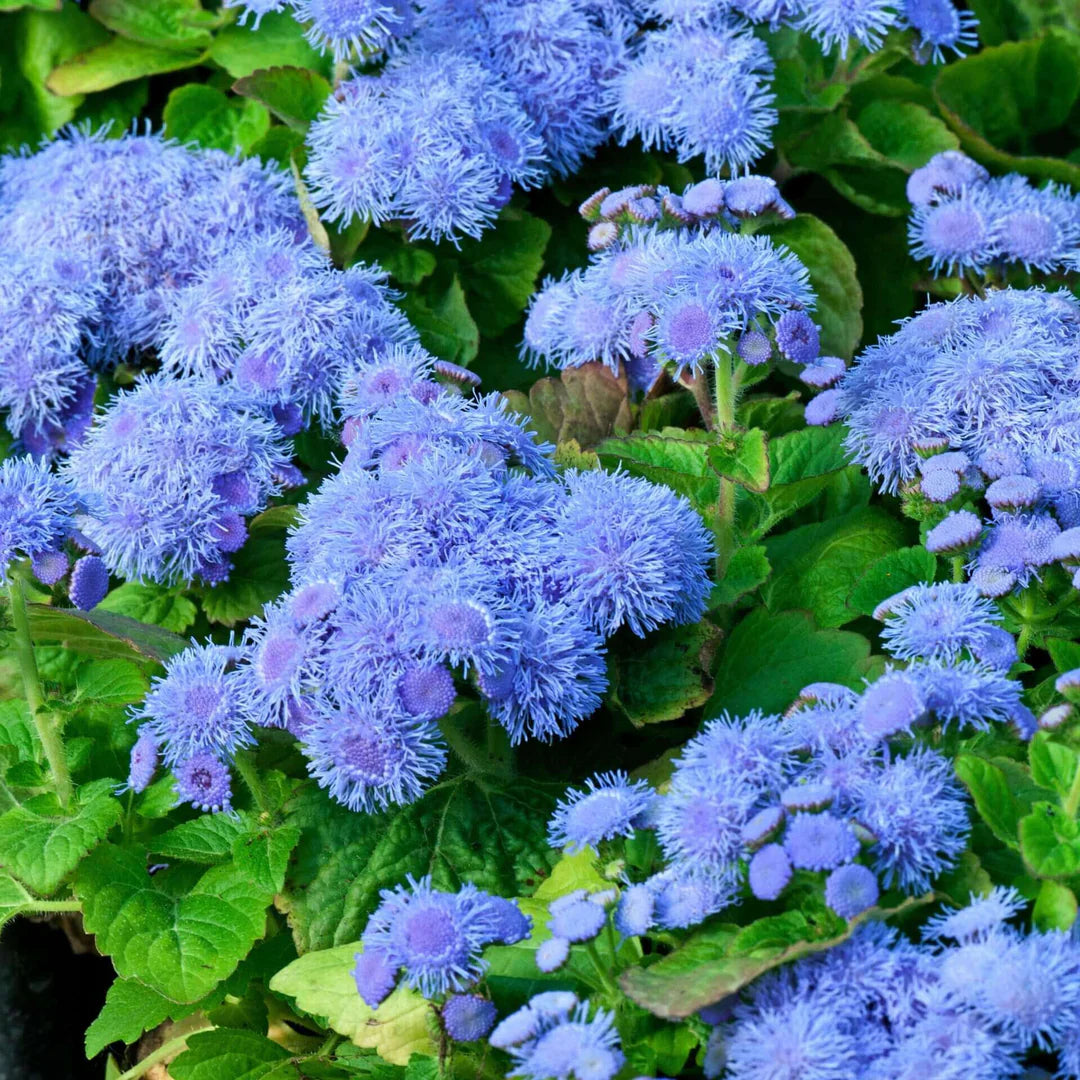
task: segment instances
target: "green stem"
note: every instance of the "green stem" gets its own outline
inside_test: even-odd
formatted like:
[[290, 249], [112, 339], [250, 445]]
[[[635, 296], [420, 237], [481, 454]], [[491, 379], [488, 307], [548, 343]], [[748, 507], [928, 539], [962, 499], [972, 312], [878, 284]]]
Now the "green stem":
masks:
[[586, 951], [605, 991], [615, 997], [619, 995], [620, 991], [609, 970], [605, 967], [593, 941], [588, 941], [586, 945]]
[[1018, 659], [1023, 660], [1031, 643], [1035, 628], [1030, 624], [1025, 623], [1022, 627], [1017, 640]]
[[952, 581], [955, 583], [963, 583], [964, 579], [964, 560], [962, 555], [957, 555], [952, 557], [951, 563], [952, 565]]
[[[735, 485], [729, 478], [721, 477], [719, 483], [716, 530], [716, 580], [721, 580], [734, 551]], [[718, 350], [714, 363], [715, 379], [715, 430], [722, 432], [733, 430], [735, 424], [735, 408], [737, 392], [731, 355]]]
[[31, 912], [42, 914], [72, 912], [81, 911], [81, 905], [79, 901], [75, 900], [67, 900], [63, 901], [35, 901], [27, 907]]
[[986, 295], [985, 286], [985, 279], [980, 279], [973, 269], [969, 269], [965, 271], [964, 279], [974, 294], [981, 299], [985, 299]]
[[1077, 813], [1080, 808], [1080, 768], [1078, 768], [1063, 806], [1064, 813], [1071, 819], [1075, 819]]
[[467, 736], [455, 720], [455, 710], [439, 720], [439, 727], [450, 748], [470, 773], [482, 775], [496, 775], [502, 772], [499, 761], [493, 761], [486, 749], [483, 749]]
[[[116, 1080], [138, 1080], [142, 1077], [157, 1063], [169, 1057], [177, 1051], [181, 1051], [186, 1048], [187, 1040], [194, 1034], [199, 1033], [194, 1031], [176, 1037], [167, 1041], [154, 1051], [131, 1068], [120, 1075]], [[213, 1030], [213, 1025], [209, 1025], [201, 1030]]]
[[692, 393], [701, 415], [704, 426], [707, 430], [712, 430], [715, 425], [715, 418], [713, 414], [713, 407], [707, 379], [703, 374], [691, 375], [684, 372], [679, 378], [679, 382]]
[[30, 713], [52, 774], [56, 794], [61, 806], [66, 808], [71, 799], [72, 787], [62, 740], [59, 734], [55, 717], [45, 710], [45, 702], [37, 667], [27, 614], [25, 588], [21, 579], [13, 576], [8, 586], [12, 619], [14, 626], [14, 642], [17, 661], [21, 672], [25, 696]]
[[234, 757], [234, 764], [243, 781], [250, 791], [257, 808], [260, 812], [273, 815], [276, 811], [262, 782], [256, 766], [254, 753], [250, 751], [238, 751]]

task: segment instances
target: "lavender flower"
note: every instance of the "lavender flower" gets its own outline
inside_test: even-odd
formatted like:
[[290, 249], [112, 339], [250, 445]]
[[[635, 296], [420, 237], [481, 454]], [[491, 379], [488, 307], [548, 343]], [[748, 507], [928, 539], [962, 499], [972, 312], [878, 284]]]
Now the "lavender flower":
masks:
[[51, 473], [46, 463], [27, 458], [9, 458], [0, 463], [0, 581], [7, 582], [8, 568], [14, 559], [54, 549], [63, 539], [70, 527], [76, 504], [72, 489], [59, 477]]
[[589, 847], [597, 847], [601, 841], [632, 835], [636, 821], [651, 805], [655, 795], [645, 781], [630, 781], [625, 772], [610, 772], [586, 779], [585, 789], [569, 790], [557, 806], [548, 826], [548, 841], [551, 846], [560, 849], [568, 846], [571, 853]]

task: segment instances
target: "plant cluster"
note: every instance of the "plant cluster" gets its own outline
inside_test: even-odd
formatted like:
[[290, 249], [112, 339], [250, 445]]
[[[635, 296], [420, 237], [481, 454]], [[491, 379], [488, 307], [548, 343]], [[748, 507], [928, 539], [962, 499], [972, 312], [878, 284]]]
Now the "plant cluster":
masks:
[[713, 1080], [1067, 1080], [1080, 1074], [1080, 196], [1080, 25], [1067, 2], [911, 0], [117, 0], [59, 0], [0, 11], [0, 130], [0, 923], [28, 914], [85, 933], [116, 974], [83, 1046], [96, 1075], [138, 1080], [163, 1066], [173, 1080], [625, 1080], [667, 1077]]

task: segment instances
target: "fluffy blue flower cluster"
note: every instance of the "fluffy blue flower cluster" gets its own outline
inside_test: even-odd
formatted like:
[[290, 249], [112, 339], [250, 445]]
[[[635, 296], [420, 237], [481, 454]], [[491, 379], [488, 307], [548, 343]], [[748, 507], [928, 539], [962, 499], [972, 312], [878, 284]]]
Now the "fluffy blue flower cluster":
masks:
[[[549, 825], [549, 843], [573, 851], [653, 828], [666, 866], [648, 880], [623, 887], [613, 918], [617, 930], [636, 937], [656, 926], [664, 929], [690, 927], [740, 899], [744, 882], [759, 900], [777, 900], [798, 871], [824, 874], [824, 901], [840, 916], [851, 919], [876, 903], [880, 885], [913, 894], [926, 890], [963, 850], [968, 830], [967, 805], [946, 758], [917, 744], [902, 756], [888, 742], [927, 727], [985, 730], [993, 723], [1009, 723], [1029, 738], [1037, 722], [1021, 702], [1021, 685], [1005, 675], [1017, 656], [1014, 639], [996, 624], [997, 610], [969, 584], [915, 585], [880, 606], [885, 647], [908, 667], [887, 671], [860, 694], [832, 683], [808, 686], [784, 717], [717, 718], [684, 748], [663, 795], [619, 772], [596, 777], [561, 801]], [[570, 944], [595, 937], [606, 923], [604, 908], [614, 897], [571, 895], [551, 904], [550, 934], [536, 957], [542, 970], [554, 970], [566, 962]]]
[[[481, 955], [486, 946], [493, 943], [512, 945], [528, 937], [532, 924], [512, 901], [491, 895], [467, 883], [456, 894], [433, 890], [429, 876], [416, 881], [410, 877], [407, 885], [381, 892], [381, 902], [370, 918], [361, 938], [362, 950], [355, 955], [354, 977], [359, 995], [370, 1008], [377, 1008], [393, 991], [402, 973], [405, 984], [432, 1000], [450, 995], [443, 1009], [443, 1023], [451, 1037], [469, 1036], [458, 1041], [472, 1041], [488, 1033], [494, 1020], [494, 1009], [477, 1007], [467, 1010], [460, 999], [482, 976], [487, 967]], [[478, 1020], [486, 1020], [486, 1028], [475, 1035]], [[467, 1011], [468, 1017], [455, 1015]]]
[[509, 199], [514, 186], [532, 187], [550, 173], [567, 175], [607, 136], [607, 124], [599, 83], [622, 62], [624, 26], [613, 14], [619, 4], [564, 0], [554, 5], [544, 0], [465, 4], [431, 0], [418, 17], [418, 31], [377, 74], [357, 73], [340, 87], [310, 131], [307, 177], [315, 202], [332, 221], [401, 219], [414, 237], [477, 237]]
[[[0, 582], [7, 583], [10, 564], [17, 558], [32, 558], [36, 570], [40, 569], [45, 575], [38, 574], [39, 579], [51, 584], [60, 579], [67, 570], [67, 559], [60, 550], [71, 529], [76, 503], [72, 490], [61, 478], [50, 472], [46, 464], [29, 457], [5, 459], [0, 465]], [[62, 569], [55, 557], [62, 559]]]
[[802, 1080], [839, 1080], [850, 1077], [883, 1080], [924, 1076], [937, 1080], [1004, 1079], [1024, 1074], [1024, 1058], [1029, 1052], [1058, 1053], [1059, 1077], [1074, 1077], [1080, 1068], [1080, 946], [1074, 933], [1021, 931], [1008, 923], [1025, 905], [1015, 890], [998, 888], [958, 910], [947, 910], [923, 927], [923, 943], [917, 945], [881, 924], [862, 925], [848, 943], [764, 975], [739, 996], [709, 1010], [730, 1015], [711, 1034], [704, 1062], [706, 1077], [751, 1080], [797, 1076]]
[[[773, 28], [784, 23], [809, 34], [828, 52], [837, 47], [843, 58], [852, 42], [872, 52], [882, 47], [886, 33], [894, 29], [912, 29], [918, 35], [913, 55], [918, 62], [943, 62], [946, 51], [961, 55], [979, 43], [975, 31], [977, 21], [970, 11], [955, 6], [951, 0], [722, 0], [722, 6], [755, 22], [768, 22]], [[702, 10], [714, 6], [701, 0], [654, 0], [652, 6], [670, 17], [701, 17]]]
[[[454, 706], [459, 678], [471, 680], [490, 714], [507, 730], [511, 740], [563, 738], [599, 706], [607, 683], [603, 641], [622, 626], [641, 636], [664, 622], [695, 622], [705, 610], [712, 545], [696, 511], [668, 489], [624, 474], [573, 471], [557, 478], [548, 453], [495, 396], [471, 400], [443, 391], [433, 378], [439, 365], [421, 350], [398, 348], [353, 368], [341, 394], [349, 450], [341, 467], [304, 505], [287, 545], [295, 587], [252, 622], [230, 668], [214, 662], [225, 712], [165, 707], [155, 731], [170, 763], [197, 751], [215, 752], [223, 762], [246, 740], [250, 725], [286, 727], [299, 737], [313, 776], [342, 804], [369, 812], [416, 799], [441, 772], [447, 755], [436, 722]], [[124, 415], [122, 398], [115, 419], [74, 456], [69, 470], [116, 508], [92, 536], [114, 558], [135, 559], [158, 534], [134, 544], [138, 510], [160, 531], [162, 492], [150, 506], [117, 498], [101, 450]], [[274, 477], [269, 448], [244, 447], [238, 430], [217, 419], [212, 429], [223, 445], [247, 463], [251, 497], [262, 496], [256, 481]], [[196, 563], [234, 534], [208, 509], [204, 533], [186, 527], [184, 556]], [[207, 479], [174, 488], [201, 509], [233, 487], [216, 482], [213, 451], [196, 454]], [[190, 681], [186, 657], [206, 654], [197, 648], [170, 662], [164, 682], [182, 697]], [[206, 728], [200, 742], [172, 735], [193, 721]], [[142, 394], [179, 394], [175, 384], [153, 383]], [[153, 719], [162, 699], [152, 693], [143, 713]], [[244, 425], [267, 423], [245, 414]]]
[[251, 16], [253, 29], [257, 29], [264, 15], [290, 9], [296, 21], [307, 24], [306, 36], [309, 42], [322, 53], [329, 50], [338, 62], [385, 48], [393, 39], [411, 31], [415, 18], [415, 6], [411, 0], [224, 0], [224, 8], [241, 8], [240, 24], [244, 25]]
[[208, 378], [173, 379], [157, 375], [143, 378], [132, 389], [117, 396], [64, 463], [62, 471], [83, 503], [76, 521], [82, 537], [99, 552], [108, 568], [123, 578], [171, 583], [189, 581], [198, 576], [212, 585], [229, 577], [230, 555], [240, 549], [248, 535], [244, 519], [264, 509], [270, 495], [303, 479], [293, 465], [279, 426], [241, 391]]
[[[754, 36], [746, 25], [733, 22], [720, 5], [711, 5], [708, 17], [690, 20], [679, 19], [642, 35], [624, 69], [611, 79], [606, 89], [612, 121], [622, 145], [640, 136], [644, 148], [675, 152], [681, 162], [703, 155], [710, 174], [729, 169], [733, 174], [758, 159], [769, 147], [778, 116], [770, 89], [774, 63], [764, 42]], [[657, 4], [650, 7], [671, 7], [675, 5]]]
[[522, 1080], [546, 1080], [553, 1077], [583, 1080], [611, 1080], [623, 1066], [625, 1058], [621, 1050], [614, 1014], [603, 1009], [591, 1010], [587, 1002], [580, 1002], [570, 991], [547, 991], [534, 995], [526, 1005], [501, 1021], [489, 1038], [490, 1045], [508, 1052], [515, 1066], [507, 1075]]
[[151, 339], [165, 372], [176, 378], [197, 377], [231, 384], [273, 415], [286, 434], [293, 434], [314, 417], [328, 427], [335, 420], [335, 398], [345, 374], [358, 361], [397, 345], [416, 345], [417, 334], [402, 312], [390, 302], [394, 294], [385, 287], [385, 273], [358, 263], [341, 272], [306, 237], [301, 244], [290, 232], [279, 231], [243, 238], [190, 275], [189, 282], [169, 294]]
[[[1045, 567], [1059, 561], [1072, 571], [1080, 562], [1080, 383], [1076, 360], [1080, 342], [1080, 304], [1069, 293], [1036, 290], [994, 290], [985, 299], [965, 298], [929, 307], [863, 353], [836, 389], [824, 391], [807, 406], [808, 419], [824, 422], [842, 415], [851, 429], [846, 443], [853, 459], [864, 466], [882, 490], [918, 496], [941, 516], [925, 539], [930, 551], [969, 557], [972, 579], [986, 595], [1000, 596], [1029, 583]], [[971, 510], [980, 500], [987, 506], [980, 514]]]
[[930, 260], [932, 270], [956, 274], [969, 270], [982, 274], [991, 268], [1020, 263], [1025, 270], [1048, 272], [1076, 269], [1080, 264], [1080, 199], [1070, 189], [1051, 183], [1039, 189], [1018, 173], [992, 179], [984, 168], [957, 150], [938, 154], [910, 176], [906, 189], [913, 209], [909, 225], [909, 238], [913, 256]]
[[207, 264], [241, 240], [278, 232], [300, 242], [307, 232], [286, 176], [251, 159], [240, 161], [219, 151], [189, 151], [154, 135], [116, 139], [72, 131], [36, 152], [0, 157], [0, 318], [7, 329], [0, 350], [0, 408], [7, 410], [7, 427], [32, 453], [45, 455], [66, 447], [83, 435], [92, 414], [95, 371], [110, 367], [134, 351], [150, 347], [169, 297]]
[[543, 143], [514, 95], [496, 74], [461, 52], [409, 52], [391, 61], [378, 75], [359, 74], [344, 83], [311, 127], [308, 138], [310, 150], [306, 174], [314, 202], [330, 220], [347, 223], [356, 218], [382, 223], [390, 219], [403, 219], [413, 237], [476, 236], [490, 224], [511, 195], [513, 185], [532, 186], [543, 177]]
[[600, 360], [617, 371], [624, 363], [635, 386], [650, 388], [665, 365], [674, 372], [700, 370], [720, 354], [732, 353], [750, 367], [766, 363], [775, 347], [786, 359], [816, 367], [819, 356], [818, 330], [805, 310], [815, 303], [806, 269], [795, 255], [766, 236], [743, 235], [735, 231], [740, 220], [763, 214], [792, 215], [772, 181], [763, 177], [749, 176], [730, 181], [707, 180], [687, 188], [681, 195], [639, 187], [599, 192], [582, 205], [583, 216], [593, 223], [589, 241], [595, 252], [587, 269], [570, 271], [559, 280], [548, 280], [530, 303], [522, 348], [525, 357], [566, 368]]

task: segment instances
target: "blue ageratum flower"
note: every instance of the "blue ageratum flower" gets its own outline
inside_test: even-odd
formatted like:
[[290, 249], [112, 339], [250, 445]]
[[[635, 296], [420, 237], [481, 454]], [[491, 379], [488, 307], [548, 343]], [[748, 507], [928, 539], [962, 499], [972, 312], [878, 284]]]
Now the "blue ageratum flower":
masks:
[[603, 83], [627, 61], [626, 39], [634, 28], [619, 4], [595, 3], [584, 0], [489, 0], [464, 4], [454, 0], [429, 0], [423, 6], [415, 48], [431, 52], [448, 48], [468, 55], [499, 76], [518, 99], [541, 139], [552, 171], [561, 177], [576, 172], [583, 161], [608, 138], [608, 117], [603, 94]]
[[636, 820], [648, 811], [656, 795], [645, 781], [631, 781], [625, 772], [617, 771], [597, 775], [586, 780], [584, 789], [569, 789], [557, 806], [548, 824], [548, 842], [556, 849], [568, 848], [572, 853], [588, 847], [596, 848], [602, 841], [633, 834]]
[[937, 875], [950, 869], [964, 849], [970, 828], [967, 801], [947, 759], [928, 749], [918, 746], [905, 757], [895, 757], [869, 778], [858, 783], [854, 792], [855, 818], [876, 840], [870, 852], [874, 869], [887, 887], [898, 886], [911, 893], [927, 890]]
[[347, 685], [335, 685], [309, 703], [313, 716], [299, 739], [302, 750], [308, 758], [308, 771], [335, 800], [355, 811], [374, 813], [393, 805], [404, 805], [415, 801], [444, 770], [447, 752], [435, 725], [410, 716], [390, 698], [374, 699], [367, 686], [362, 693]]
[[641, 47], [627, 65], [610, 82], [608, 104], [622, 144], [640, 136], [646, 149], [654, 147], [675, 152], [681, 161], [704, 155], [710, 174], [728, 168], [733, 173], [751, 163], [769, 148], [777, 114], [769, 87], [773, 64], [765, 44], [746, 32], [717, 19], [692, 25], [677, 22], [645, 34]]
[[51, 472], [46, 462], [27, 457], [5, 459], [0, 465], [0, 581], [6, 582], [8, 569], [13, 560], [55, 550], [61, 545], [70, 528], [77, 504], [73, 490], [63, 479]]
[[370, 220], [377, 224], [394, 218], [407, 222], [411, 236], [437, 239], [479, 235], [509, 198], [513, 185], [529, 187], [541, 180], [544, 161], [543, 143], [515, 96], [494, 73], [462, 53], [448, 52], [408, 52], [392, 60], [377, 76], [358, 75], [344, 83], [308, 131], [309, 158], [306, 175], [315, 202], [331, 221]]
[[603, 639], [581, 621], [572, 605], [539, 603], [521, 610], [512, 655], [489, 674], [481, 672], [478, 681], [491, 715], [507, 730], [513, 745], [529, 737], [549, 741], [569, 735], [582, 720], [598, 710], [608, 683]]
[[261, 617], [254, 617], [245, 632], [240, 650], [242, 659], [236, 671], [235, 690], [242, 709], [252, 723], [269, 727], [285, 727], [288, 719], [290, 704], [298, 701], [317, 685], [324, 644], [322, 638], [311, 626], [298, 622], [288, 599], [266, 606]]
[[166, 582], [189, 581], [198, 574], [211, 581], [227, 575], [230, 554], [242, 545], [246, 536], [244, 518], [263, 509], [270, 495], [295, 478], [279, 427], [238, 390], [195, 377], [178, 383], [160, 375], [144, 379], [113, 401], [63, 467], [65, 475], [81, 494], [87, 510], [78, 519], [79, 530], [98, 548], [109, 570], [128, 579]]
[[57, 453], [79, 440], [92, 412], [93, 372], [114, 365], [134, 350], [153, 346], [163, 311], [175, 294], [224, 253], [257, 236], [284, 233], [298, 239], [307, 231], [285, 173], [254, 158], [241, 161], [223, 152], [186, 149], [155, 135], [127, 135], [117, 140], [72, 129], [34, 154], [0, 157], [0, 221], [3, 235], [0, 280], [0, 313], [9, 329], [0, 351], [0, 407], [9, 409], [8, 426], [35, 454]]
[[544, 1080], [551, 1077], [589, 1077], [593, 1080], [611, 1080], [622, 1066], [625, 1059], [621, 1050], [614, 1014], [601, 1009], [591, 1010], [587, 1002], [579, 1003], [571, 994], [568, 1001], [553, 1001], [551, 994], [536, 996], [523, 1008], [503, 1021], [491, 1035], [491, 1044], [506, 1049], [514, 1060], [514, 1067], [508, 1075], [523, 1080]]
[[[467, 882], [455, 894], [435, 890], [429, 876], [417, 880], [409, 876], [406, 886], [382, 890], [380, 904], [367, 923], [362, 939], [367, 964], [381, 963], [387, 971], [396, 972], [401, 968], [405, 983], [430, 998], [452, 992], [460, 993], [470, 988], [484, 973], [486, 966], [481, 954], [486, 945], [504, 940], [500, 901]], [[376, 1007], [379, 1001], [367, 998], [369, 1006]]]
[[664, 622], [689, 623], [702, 617], [709, 589], [708, 567], [712, 554], [712, 541], [699, 516], [686, 501], [667, 488], [627, 475], [595, 471], [568, 473], [565, 478], [568, 495], [553, 525], [558, 541], [559, 569], [566, 581], [565, 600], [606, 636], [624, 624], [640, 637]]
[[133, 707], [130, 722], [139, 724], [140, 736], [152, 735], [160, 748], [163, 761], [172, 768], [202, 751], [220, 758], [231, 758], [237, 750], [252, 744], [254, 740], [238, 697], [235, 671], [232, 666], [235, 656], [234, 648], [212, 644], [192, 647], [166, 661], [165, 675], [155, 679], [142, 705]]

